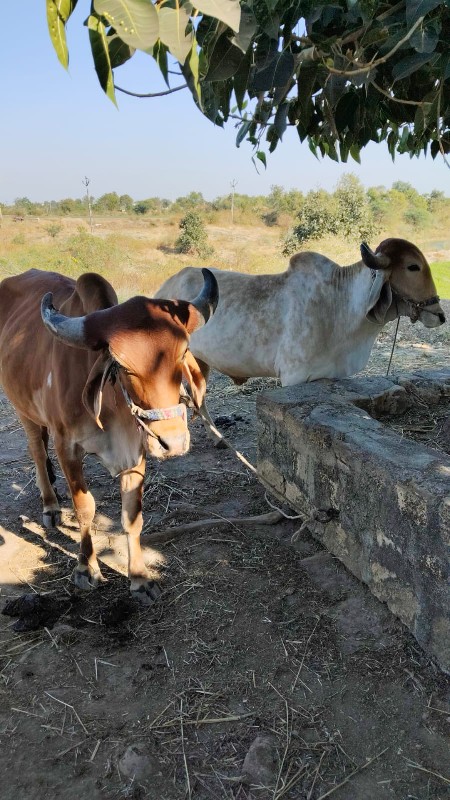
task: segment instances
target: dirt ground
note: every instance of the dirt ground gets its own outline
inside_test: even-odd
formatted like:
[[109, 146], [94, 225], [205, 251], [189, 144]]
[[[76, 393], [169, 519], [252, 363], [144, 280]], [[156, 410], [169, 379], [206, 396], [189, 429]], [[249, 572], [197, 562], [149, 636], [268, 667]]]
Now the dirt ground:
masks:
[[[129, 599], [125, 571], [126, 547], [119, 525], [119, 487], [94, 460], [85, 463], [98, 508], [96, 544], [109, 582], [89, 595], [77, 595], [69, 580], [79, 539], [60, 472], [57, 486], [64, 499], [63, 525], [47, 537], [59, 550], [44, 542], [39, 499], [23, 433], [7, 400], [0, 394], [0, 610], [13, 598], [30, 595], [13, 616], [0, 615], [0, 766], [2, 799], [148, 798], [152, 800], [272, 798], [276, 800], [443, 800], [450, 797], [450, 682], [423, 653], [407, 630], [304, 530], [294, 544], [290, 541], [302, 520], [286, 519], [274, 526], [238, 525], [226, 519], [270, 511], [263, 488], [231, 452], [213, 449], [197, 419], [191, 426], [193, 445], [188, 456], [161, 464], [149, 463], [145, 497], [146, 533], [203, 517], [217, 517], [217, 525], [146, 549], [147, 562], [162, 569], [164, 593], [156, 605], [143, 611]], [[255, 397], [275, 382], [256, 380], [240, 388], [216, 375], [210, 389], [210, 409], [227, 438], [255, 464]], [[391, 372], [450, 366], [448, 325], [433, 332], [403, 321]], [[393, 335], [391, 325], [374, 348], [367, 373], [385, 374]]]

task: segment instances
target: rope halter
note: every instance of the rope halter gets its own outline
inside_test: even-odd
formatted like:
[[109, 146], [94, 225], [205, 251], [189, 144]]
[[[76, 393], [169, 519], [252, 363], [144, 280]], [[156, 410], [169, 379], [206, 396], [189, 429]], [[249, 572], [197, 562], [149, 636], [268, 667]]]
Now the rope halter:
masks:
[[116, 361], [110, 372], [110, 380], [118, 382], [127, 405], [138, 426], [148, 435], [156, 439], [164, 450], [168, 450], [169, 448], [165, 441], [152, 430], [148, 427], [147, 422], [153, 422], [181, 417], [186, 424], [187, 422], [187, 407], [191, 405], [191, 399], [186, 395], [180, 395], [181, 402], [175, 405], [163, 408], [143, 409], [135, 403], [131, 398], [121, 379], [119, 370], [120, 366]]
[[[397, 295], [402, 301], [411, 307], [411, 311], [410, 318], [413, 323], [419, 319], [421, 310], [425, 309], [428, 306], [437, 304], [441, 301], [438, 295], [431, 297], [426, 300], [419, 302], [413, 301], [412, 299], [401, 297], [401, 295]], [[435, 316], [439, 316], [439, 312], [433, 311], [426, 312]]]

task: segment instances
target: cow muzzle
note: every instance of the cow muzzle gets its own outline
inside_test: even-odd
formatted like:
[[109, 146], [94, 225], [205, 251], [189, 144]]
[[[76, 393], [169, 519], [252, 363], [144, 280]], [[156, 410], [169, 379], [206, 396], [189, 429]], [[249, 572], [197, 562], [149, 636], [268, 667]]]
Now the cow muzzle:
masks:
[[186, 401], [173, 406], [162, 408], [143, 409], [132, 401], [119, 377], [119, 383], [129, 410], [142, 434], [146, 452], [150, 455], [162, 459], [185, 454], [188, 450], [190, 445], [190, 436], [187, 423], [187, 398], [182, 398]]
[[419, 320], [426, 328], [435, 328], [445, 323], [446, 318], [442, 308], [439, 303], [439, 299], [437, 296], [425, 301], [417, 303], [409, 300], [407, 302], [410, 308], [410, 313], [409, 315], [413, 323]]
[[164, 431], [158, 432], [150, 430], [144, 437], [144, 446], [146, 451], [150, 456], [158, 458], [160, 460], [165, 460], [169, 458], [186, 454], [190, 446], [190, 436], [189, 431], [186, 426], [183, 432], [174, 434], [175, 433], [166, 434]]

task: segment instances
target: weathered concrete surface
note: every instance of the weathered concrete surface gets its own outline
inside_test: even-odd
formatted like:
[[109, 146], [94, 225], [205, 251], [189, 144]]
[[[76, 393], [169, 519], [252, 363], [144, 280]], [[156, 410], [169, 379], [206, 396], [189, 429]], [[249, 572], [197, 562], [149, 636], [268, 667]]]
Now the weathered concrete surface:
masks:
[[442, 452], [401, 437], [371, 415], [398, 413], [418, 403], [448, 402], [450, 412], [450, 369], [438, 372], [423, 372], [391, 378], [348, 379], [336, 382], [320, 381], [265, 393], [258, 398], [258, 469], [263, 479], [274, 488], [274, 493], [298, 510], [323, 521], [312, 520], [308, 526], [311, 532], [361, 580], [407, 625], [423, 648], [434, 657], [444, 670], [450, 672], [450, 457]]

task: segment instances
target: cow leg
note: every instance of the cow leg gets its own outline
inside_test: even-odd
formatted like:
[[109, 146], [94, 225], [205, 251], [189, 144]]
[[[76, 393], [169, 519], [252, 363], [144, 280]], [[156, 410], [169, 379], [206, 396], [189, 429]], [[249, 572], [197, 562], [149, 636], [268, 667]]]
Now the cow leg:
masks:
[[53, 487], [56, 481], [56, 477], [53, 466], [52, 462], [48, 454], [48, 450], [49, 434], [48, 430], [45, 426], [41, 426], [41, 434], [43, 443], [47, 454], [46, 465], [47, 472], [49, 480]]
[[161, 590], [158, 584], [150, 575], [145, 564], [140, 543], [140, 536], [143, 524], [142, 507], [143, 488], [146, 462], [144, 456], [139, 464], [132, 469], [121, 473], [120, 480], [122, 503], [122, 513], [121, 517], [123, 530], [127, 534], [128, 554], [129, 560], [128, 569], [132, 596], [144, 605], [149, 605], [160, 596]]
[[91, 536], [91, 527], [95, 513], [95, 501], [88, 489], [84, 476], [82, 466], [83, 450], [78, 444], [69, 448], [63, 441], [55, 440], [55, 447], [60, 464], [70, 488], [74, 509], [80, 528], [81, 539], [78, 563], [73, 572], [72, 579], [77, 588], [84, 591], [97, 587], [100, 582], [104, 581], [96, 556]]
[[43, 523], [44, 527], [49, 528], [59, 525], [61, 521], [61, 513], [59, 503], [52, 485], [55, 481], [55, 477], [51, 463], [47, 453], [48, 441], [48, 429], [38, 425], [24, 416], [19, 415], [22, 424], [26, 433], [30, 452], [36, 467], [36, 484], [40, 492], [43, 505]]
[[[206, 403], [205, 397], [204, 397], [200, 406], [199, 411], [208, 437], [214, 444], [214, 446], [220, 449], [227, 447], [224, 443], [222, 434], [214, 432], [211, 428], [211, 426], [216, 427], [209, 413]], [[196, 359], [199, 367], [207, 384], [211, 367], [208, 364], [200, 359]]]

